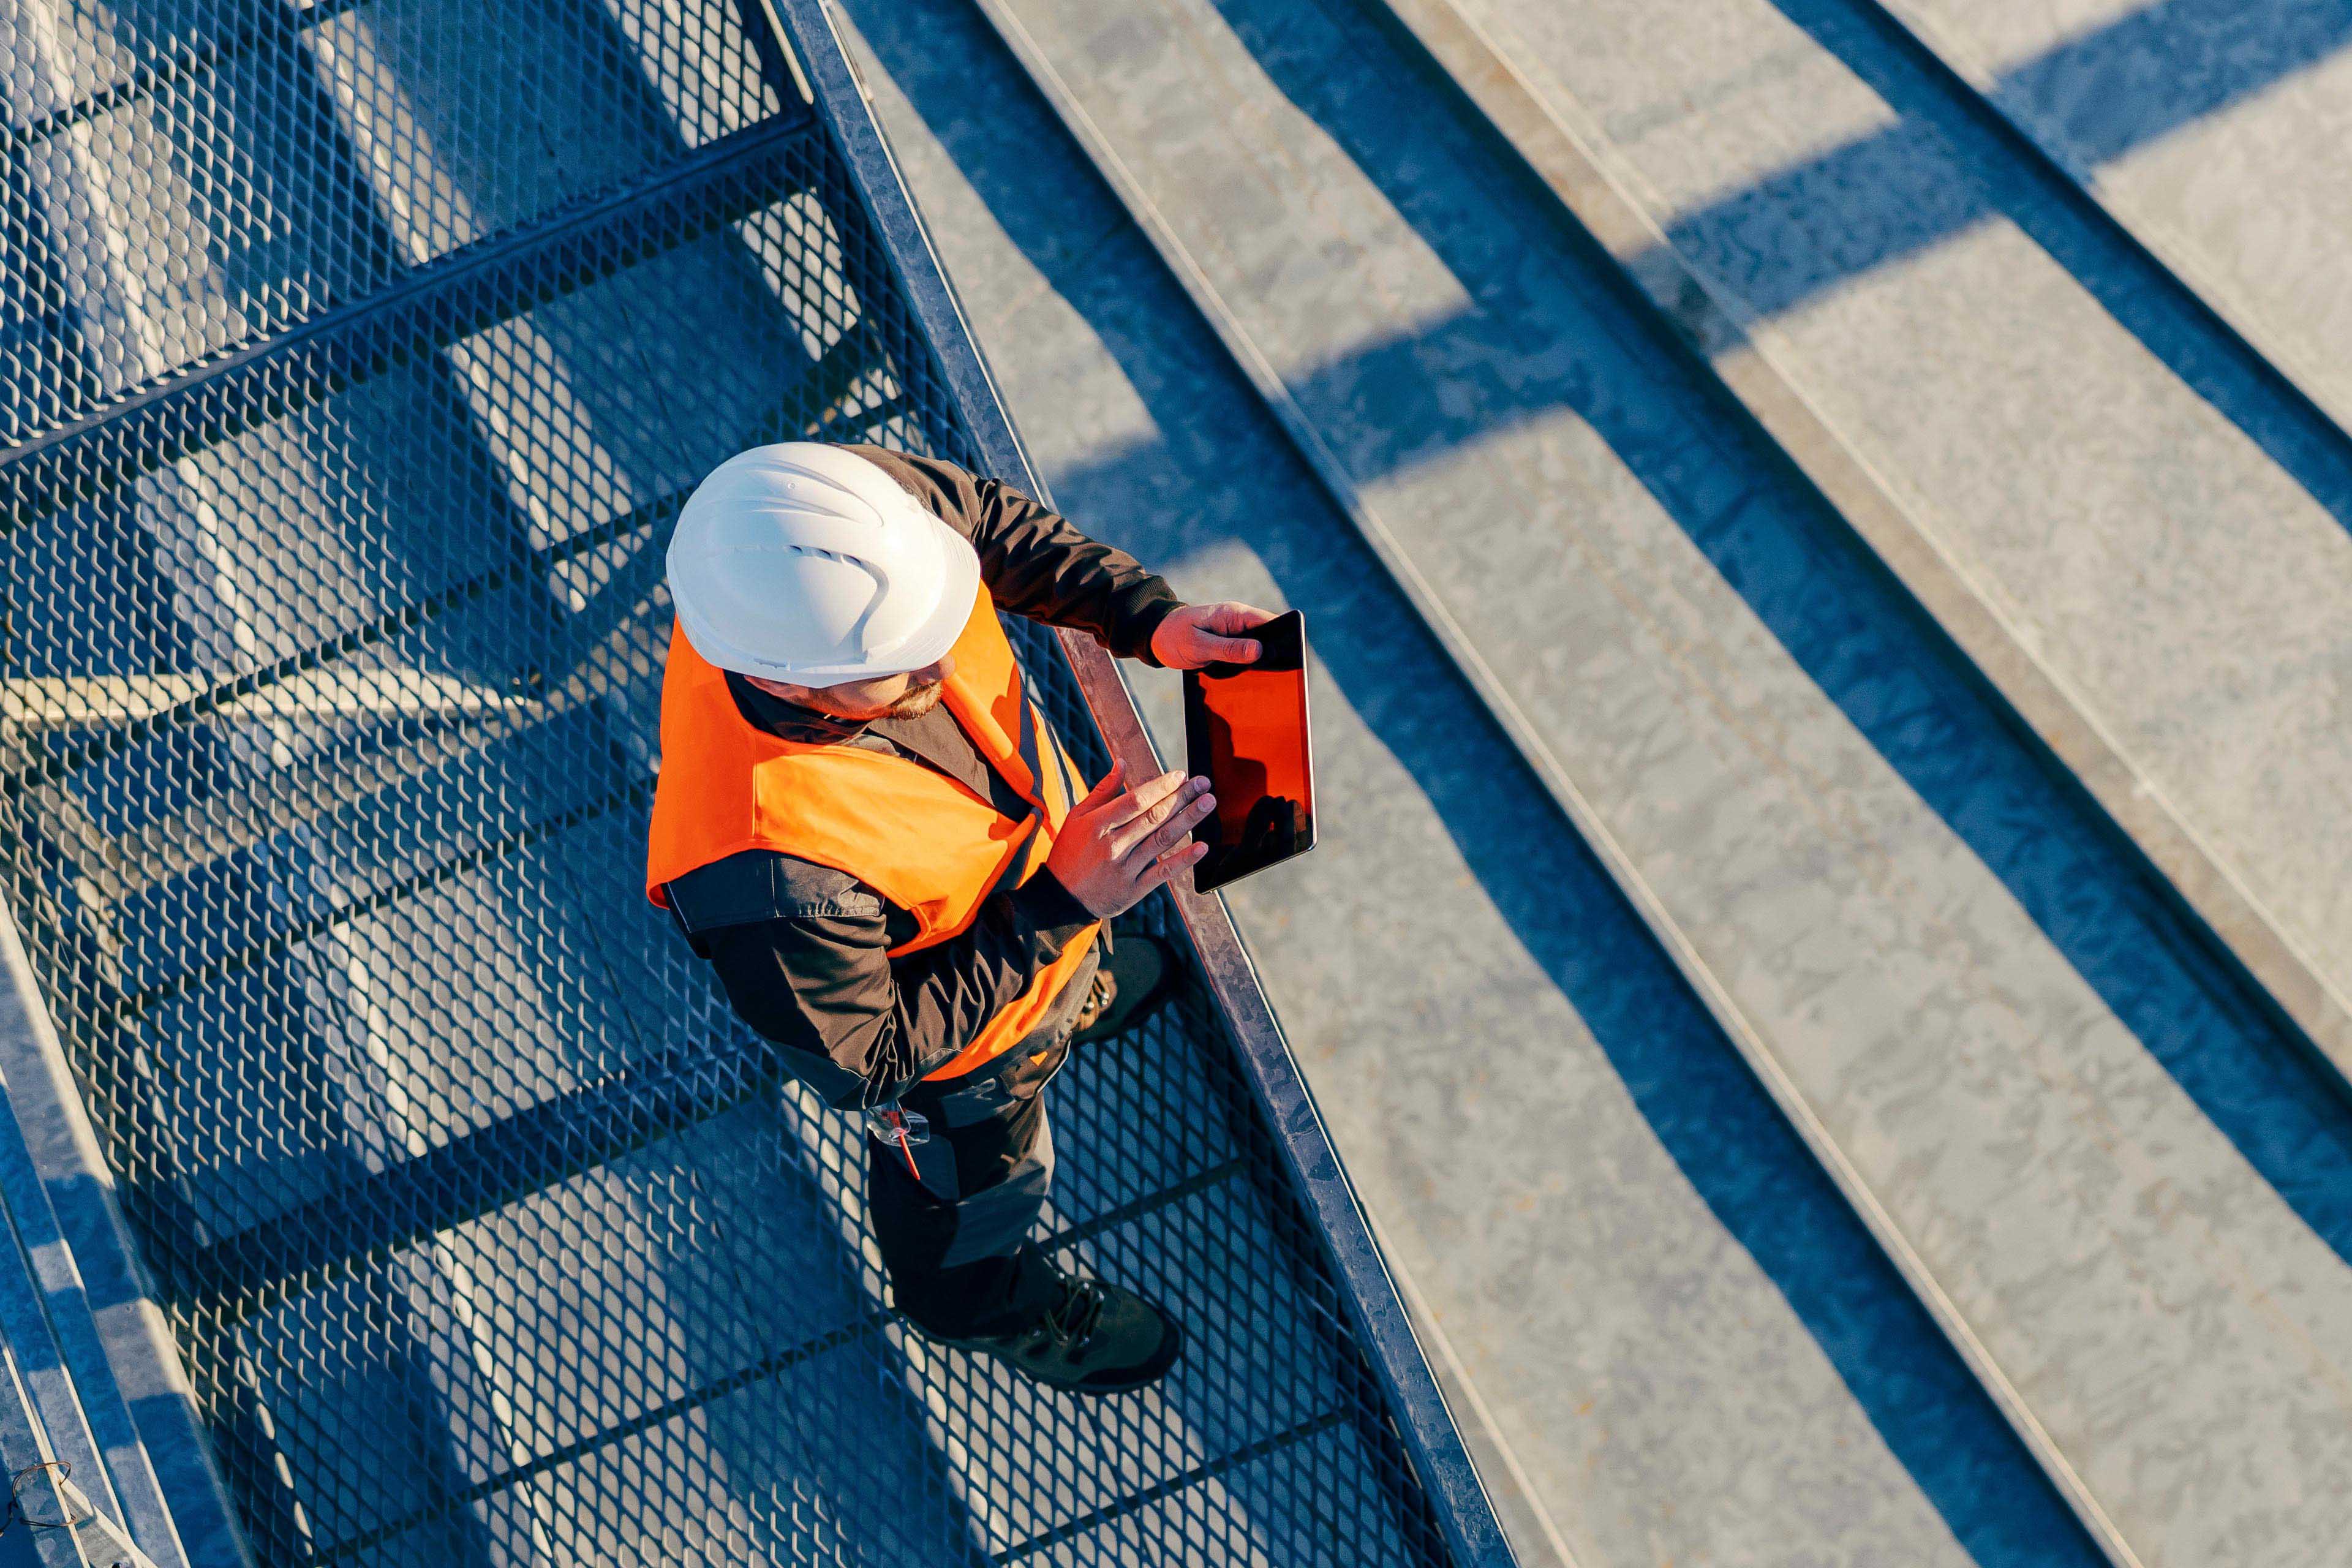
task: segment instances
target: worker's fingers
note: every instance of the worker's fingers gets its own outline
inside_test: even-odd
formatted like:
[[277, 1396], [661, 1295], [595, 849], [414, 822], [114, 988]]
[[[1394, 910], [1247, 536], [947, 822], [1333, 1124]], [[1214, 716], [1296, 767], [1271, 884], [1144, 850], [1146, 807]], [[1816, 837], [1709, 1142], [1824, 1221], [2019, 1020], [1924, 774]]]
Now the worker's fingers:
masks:
[[1167, 877], [1171, 877], [1177, 871], [1196, 864], [1206, 858], [1212, 847], [1210, 843], [1188, 840], [1180, 842], [1157, 858], [1153, 864]]
[[1179, 787], [1155, 801], [1153, 805], [1110, 832], [1108, 842], [1114, 858], [1125, 860], [1160, 826], [1172, 818], [1183, 820], [1183, 814], [1207, 795], [1207, 782], [1196, 779], [1182, 781]]
[[1247, 631], [1277, 618], [1274, 613], [1235, 602], [1223, 602], [1207, 607], [1200, 624], [1209, 632], [1223, 634]]
[[1071, 807], [1069, 815], [1074, 816], [1101, 809], [1109, 804], [1118, 793], [1124, 771], [1123, 762], [1114, 761], [1110, 770], [1083, 797]]
[[1181, 803], [1181, 794], [1189, 781], [1181, 772], [1171, 771], [1137, 785], [1108, 808], [1103, 819], [1103, 827], [1115, 833], [1140, 822], [1158, 821]]
[[1135, 901], [1139, 901], [1154, 888], [1171, 881], [1175, 875], [1197, 865], [1208, 854], [1209, 845], [1196, 844], [1182, 846], [1160, 857], [1145, 868], [1134, 884]]
[[1203, 792], [1146, 829], [1133, 826], [1113, 841], [1112, 847], [1122, 865], [1139, 872], [1147, 862], [1157, 859], [1175, 846], [1214, 808], [1215, 796]]

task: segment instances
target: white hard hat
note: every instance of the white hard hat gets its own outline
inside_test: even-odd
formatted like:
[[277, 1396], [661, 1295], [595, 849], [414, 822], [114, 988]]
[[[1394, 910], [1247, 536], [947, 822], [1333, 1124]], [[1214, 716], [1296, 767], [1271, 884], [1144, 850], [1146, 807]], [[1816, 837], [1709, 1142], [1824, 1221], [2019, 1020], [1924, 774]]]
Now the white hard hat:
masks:
[[667, 578], [681, 626], [696, 651], [719, 668], [814, 688], [925, 668], [950, 649], [971, 616], [980, 576], [979, 556], [967, 540], [919, 504], [879, 467], [840, 447], [795, 442], [752, 448], [722, 463], [697, 488], [683, 510], [667, 555]]

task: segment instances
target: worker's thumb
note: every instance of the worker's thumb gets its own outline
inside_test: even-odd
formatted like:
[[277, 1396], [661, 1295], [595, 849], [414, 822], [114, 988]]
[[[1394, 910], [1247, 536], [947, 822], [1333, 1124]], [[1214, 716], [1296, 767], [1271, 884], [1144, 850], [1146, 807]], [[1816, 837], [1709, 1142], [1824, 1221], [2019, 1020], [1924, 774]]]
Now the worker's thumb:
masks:
[[1102, 807], [1117, 795], [1123, 774], [1124, 762], [1115, 761], [1109, 771], [1083, 798], [1071, 807], [1070, 816]]
[[1209, 653], [1216, 661], [1245, 664], [1255, 662], [1260, 656], [1263, 647], [1255, 640], [1228, 637], [1214, 637], [1210, 639]]

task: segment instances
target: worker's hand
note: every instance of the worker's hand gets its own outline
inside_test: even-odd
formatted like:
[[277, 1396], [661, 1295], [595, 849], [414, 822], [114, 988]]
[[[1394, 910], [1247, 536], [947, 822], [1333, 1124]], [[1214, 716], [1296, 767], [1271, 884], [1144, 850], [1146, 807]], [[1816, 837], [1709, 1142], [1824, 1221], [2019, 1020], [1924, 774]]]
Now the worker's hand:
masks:
[[1206, 844], [1186, 843], [1185, 837], [1214, 806], [1206, 781], [1171, 771], [1131, 789], [1119, 789], [1124, 766], [1117, 766], [1069, 811], [1045, 863], [1064, 887], [1094, 915], [1104, 920], [1125, 911], [1174, 873], [1196, 863], [1208, 851]]
[[1150, 647], [1154, 659], [1166, 668], [1182, 670], [1196, 669], [1216, 662], [1248, 664], [1259, 658], [1260, 646], [1255, 640], [1238, 636], [1276, 618], [1275, 614], [1241, 604], [1228, 602], [1211, 605], [1184, 605], [1169, 614], [1153, 631]]

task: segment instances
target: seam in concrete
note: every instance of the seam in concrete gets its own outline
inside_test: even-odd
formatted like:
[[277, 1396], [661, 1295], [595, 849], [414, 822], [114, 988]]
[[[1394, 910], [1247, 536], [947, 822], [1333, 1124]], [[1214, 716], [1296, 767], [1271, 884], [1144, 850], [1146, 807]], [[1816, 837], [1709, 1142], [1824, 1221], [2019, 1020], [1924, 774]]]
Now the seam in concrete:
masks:
[[[2119, 1568], [2146, 1566], [1801, 1094], [1789, 1072], [1647, 882], [1551, 749], [1350, 478], [1256, 344], [1005, 0], [971, 0], [1153, 247], [1340, 511], [1353, 523], [1693, 989], [1878, 1242], [2108, 1559]], [[1424, 25], [1447, 50], [1437, 61], [1456, 54], [1486, 79], [1513, 85], [1524, 102], [1543, 112], [1525, 83], [1459, 13], [1439, 0], [1390, 0], [1400, 26]], [[1611, 219], [1619, 236], [1641, 232], [1640, 216], [1626, 204]], [[1605, 192], [1606, 179], [1584, 158], [1580, 174], [1585, 188]], [[1559, 143], [1579, 150], [1546, 112]]]
[[2320, 966], [2053, 668], [1881, 475], [1851, 447], [1775, 362], [1776, 335], [1738, 304], [1737, 295], [1675, 250], [1638, 195], [1639, 182], [1616, 166], [1596, 128], [1570, 124], [1478, 26], [1447, 0], [1375, 0], [1403, 38], [1425, 55], [1514, 155], [1612, 258], [1673, 330], [1708, 363], [1720, 384], [1865, 543], [2152, 867], [2186, 911], [2277, 1008], [2348, 1096], [2352, 1096], [2352, 1000], [2326, 979]]

